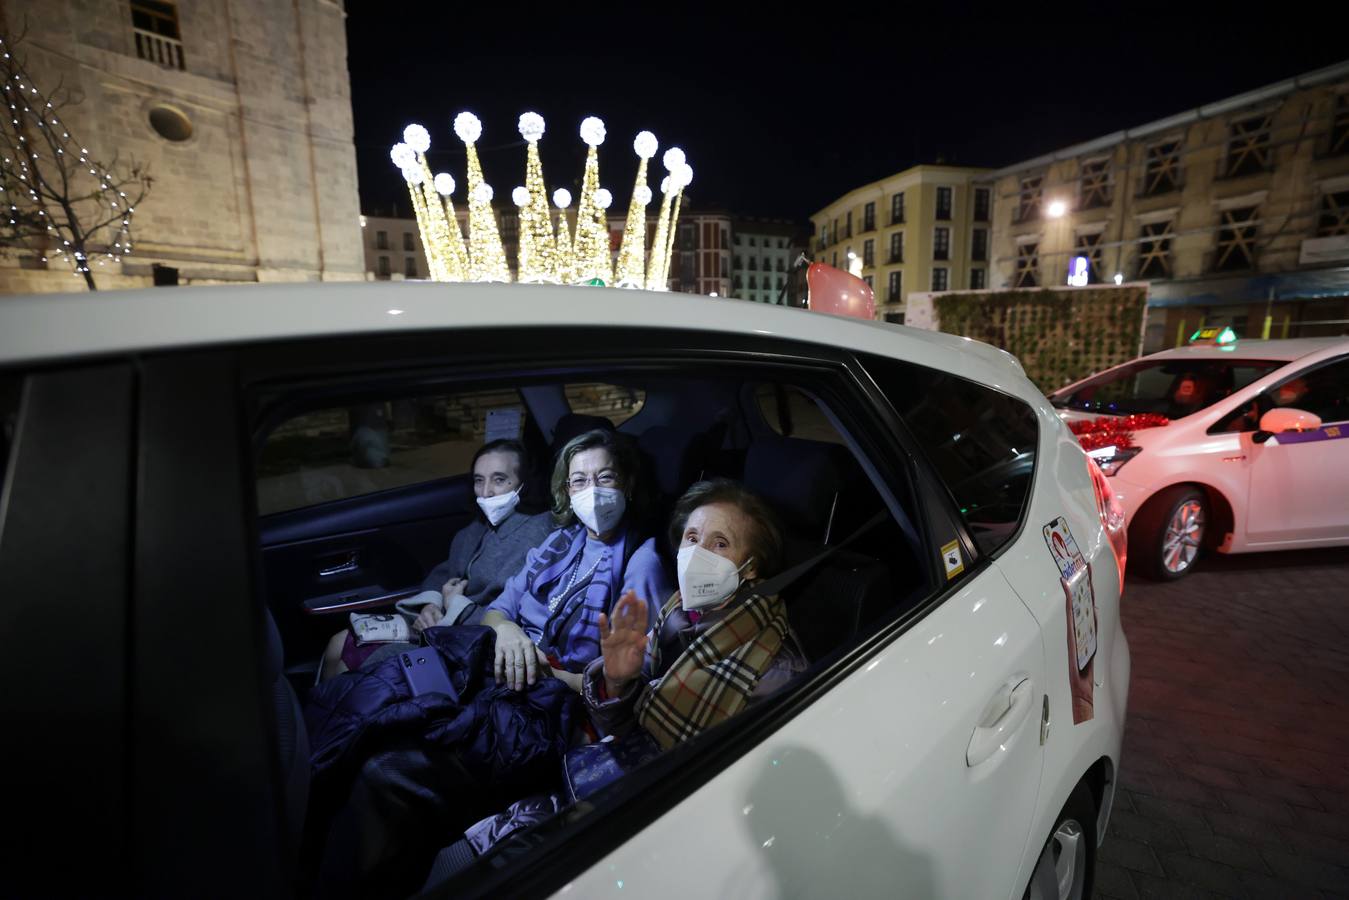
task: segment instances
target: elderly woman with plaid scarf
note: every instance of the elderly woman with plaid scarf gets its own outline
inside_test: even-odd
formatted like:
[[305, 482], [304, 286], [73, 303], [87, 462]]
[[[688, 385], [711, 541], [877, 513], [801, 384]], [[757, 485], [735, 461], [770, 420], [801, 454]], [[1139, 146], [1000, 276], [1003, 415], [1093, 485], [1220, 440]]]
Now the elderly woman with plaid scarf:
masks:
[[632, 592], [625, 593], [609, 615], [599, 615], [602, 658], [592, 661], [584, 671], [582, 693], [596, 727], [605, 734], [623, 735], [636, 723], [665, 750], [733, 716], [747, 704], [776, 692], [807, 665], [789, 625], [781, 598], [755, 594], [753, 584], [778, 572], [782, 559], [782, 536], [775, 516], [762, 500], [735, 482], [719, 479], [694, 484], [678, 502], [669, 532], [676, 551], [679, 590], [664, 604], [648, 632], [648, 603]]

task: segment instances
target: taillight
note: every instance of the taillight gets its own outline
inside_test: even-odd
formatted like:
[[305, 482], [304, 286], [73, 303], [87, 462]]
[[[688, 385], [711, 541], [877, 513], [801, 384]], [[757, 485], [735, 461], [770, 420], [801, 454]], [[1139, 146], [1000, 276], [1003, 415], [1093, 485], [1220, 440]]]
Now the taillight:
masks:
[[1094, 461], [1088, 461], [1088, 469], [1092, 480], [1100, 518], [1116, 558], [1121, 590], [1123, 589], [1127, 556], [1127, 533], [1124, 509], [1115, 494], [1108, 478]]

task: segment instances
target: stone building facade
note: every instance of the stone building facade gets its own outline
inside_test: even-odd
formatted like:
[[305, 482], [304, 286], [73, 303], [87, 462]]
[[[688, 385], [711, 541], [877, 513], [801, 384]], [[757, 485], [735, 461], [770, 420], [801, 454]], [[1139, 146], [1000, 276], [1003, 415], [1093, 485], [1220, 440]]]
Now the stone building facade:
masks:
[[855, 189], [811, 216], [815, 236], [811, 246], [814, 260], [857, 273], [873, 287], [878, 318], [903, 324], [906, 298], [911, 291], [940, 291], [987, 287], [990, 229], [991, 187], [974, 185], [975, 180], [986, 175], [988, 170], [940, 165], [920, 165]]
[[1143, 349], [1150, 351], [1181, 343], [1201, 325], [1231, 325], [1241, 337], [1290, 337], [1345, 333], [1349, 328], [1349, 62], [1003, 168], [986, 179], [995, 192], [991, 288], [1065, 286], [1072, 267], [1081, 282], [1149, 282], [1149, 317]]
[[[48, 90], [60, 80], [80, 101], [64, 109], [63, 120], [97, 160], [107, 163], [115, 157], [144, 164], [154, 182], [133, 220], [134, 255], [92, 270], [100, 289], [152, 284], [152, 266], [162, 264], [182, 283], [258, 282], [360, 279], [364, 271], [343, 0], [176, 0], [0, 0], [0, 25], [12, 34], [28, 28], [19, 50], [34, 81]], [[68, 268], [53, 261], [45, 268], [13, 248], [0, 257], [0, 293], [80, 289]]]

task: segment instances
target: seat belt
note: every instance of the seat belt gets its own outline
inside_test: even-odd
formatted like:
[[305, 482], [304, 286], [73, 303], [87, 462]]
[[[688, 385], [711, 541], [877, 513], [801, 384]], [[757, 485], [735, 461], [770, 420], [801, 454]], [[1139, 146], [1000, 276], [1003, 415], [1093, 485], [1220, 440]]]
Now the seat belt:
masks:
[[844, 540], [838, 544], [825, 549], [813, 557], [753, 586], [751, 590], [751, 596], [756, 595], [766, 597], [778, 594], [801, 578], [826, 559], [864, 535], [889, 517], [889, 510], [883, 508]]

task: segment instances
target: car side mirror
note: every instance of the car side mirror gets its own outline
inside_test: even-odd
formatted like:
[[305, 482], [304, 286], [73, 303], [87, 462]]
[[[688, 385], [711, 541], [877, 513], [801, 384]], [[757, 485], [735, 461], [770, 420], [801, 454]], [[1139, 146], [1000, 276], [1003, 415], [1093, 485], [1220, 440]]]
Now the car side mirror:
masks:
[[1263, 443], [1271, 436], [1285, 432], [1297, 432], [1315, 430], [1322, 425], [1320, 417], [1311, 412], [1290, 407], [1269, 409], [1260, 419], [1259, 430], [1253, 438], [1258, 443]]

